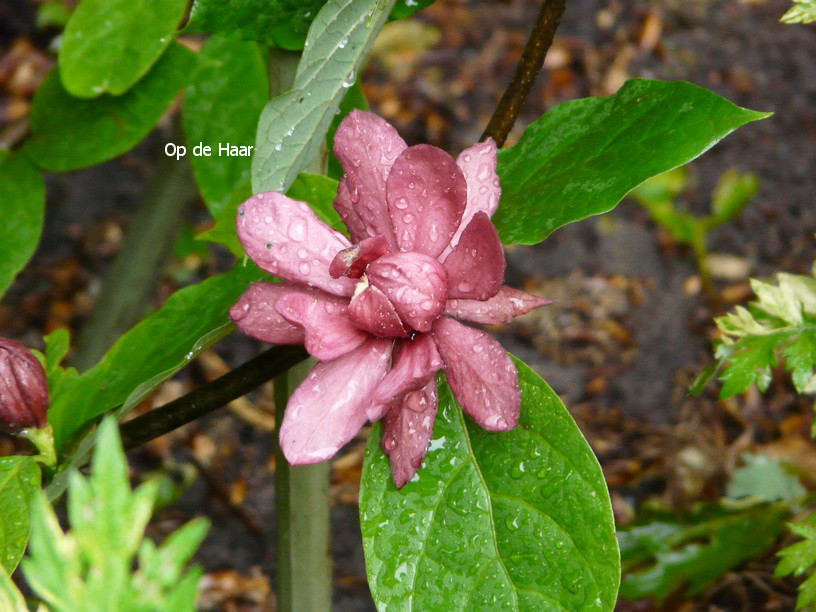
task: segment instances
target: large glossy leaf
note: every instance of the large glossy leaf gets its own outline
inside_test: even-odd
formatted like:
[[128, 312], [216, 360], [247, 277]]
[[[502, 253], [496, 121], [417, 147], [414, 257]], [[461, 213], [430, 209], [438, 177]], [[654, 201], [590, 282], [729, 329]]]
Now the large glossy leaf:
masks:
[[31, 456], [10, 456], [0, 458], [0, 565], [9, 573], [13, 572], [22, 557], [26, 547], [29, 535], [32, 496], [40, 489], [40, 469], [36, 461]]
[[556, 107], [528, 127], [517, 144], [499, 153], [498, 171], [502, 185], [502, 199], [494, 220], [503, 243], [536, 244], [563, 225], [611, 210], [631, 190], [647, 179], [687, 163], [707, 150], [728, 134], [743, 125], [770, 115], [741, 108], [707, 90], [686, 82], [667, 82], [637, 79], [628, 82], [613, 96], [570, 101]]
[[305, 49], [298, 67], [293, 89], [269, 102], [263, 112], [259, 123], [252, 167], [252, 186], [255, 193], [266, 191], [285, 191], [305, 165], [316, 158], [339, 104], [347, 89], [353, 85], [357, 70], [394, 4], [394, 0], [331, 0], [320, 10], [309, 31]]
[[[201, 194], [214, 218], [220, 218], [232, 198], [244, 200], [251, 195], [250, 188], [251, 157], [229, 156], [220, 154], [220, 145], [248, 146], [253, 144], [260, 114], [269, 97], [269, 84], [267, 67], [261, 47], [255, 43], [232, 40], [213, 35], [200, 51], [199, 66], [185, 93], [183, 107], [183, 126], [188, 153]], [[201, 145], [210, 146], [210, 156], [194, 155], [194, 147]]]
[[[309, 28], [322, 6], [329, 3], [325, 0], [195, 0], [186, 31], [201, 33], [208, 32], [219, 33], [235, 38], [261, 42], [277, 48], [292, 50], [303, 49]], [[392, 11], [391, 18], [404, 18], [432, 4], [435, 0], [397, 0]]]
[[32, 134], [24, 149], [39, 166], [48, 170], [63, 171], [79, 169], [109, 160], [131, 149], [149, 132], [182, 87], [186, 85], [194, 68], [196, 55], [188, 49], [174, 43], [143, 79], [122, 96], [103, 95], [90, 100], [75, 98], [63, 88], [57, 69], [49, 74], [36, 93], [30, 118]]
[[[148, 390], [143, 385], [147, 382], [157, 385], [192, 359], [209, 345], [228, 331], [228, 309], [236, 301], [248, 284], [261, 276], [256, 267], [239, 265], [230, 273], [213, 277], [201, 283], [179, 290], [168, 299], [160, 309], [123, 335], [98, 364], [84, 373], [72, 384], [52, 399], [49, 420], [53, 426], [58, 448], [75, 432], [90, 420], [128, 401], [133, 392], [142, 395]], [[211, 342], [199, 342], [203, 337]]]
[[67, 91], [74, 96], [89, 98], [105, 93], [121, 95], [146, 74], [172, 40], [171, 36], [183, 16], [187, 0], [82, 0], [73, 13], [63, 33], [59, 54], [60, 75]]
[[369, 584], [378, 609], [390, 611], [433, 610], [612, 610], [619, 582], [619, 557], [609, 496], [597, 460], [566, 409], [546, 383], [519, 360], [515, 360], [523, 399], [519, 427], [502, 435], [485, 432], [463, 417], [446, 385], [440, 384], [440, 405], [430, 449], [416, 477], [398, 491], [393, 484], [386, 459], [379, 447], [380, 428], [375, 426], [366, 451], [361, 485], [360, 512]]
[[17, 274], [26, 264], [34, 252], [39, 242], [43, 224], [45, 203], [45, 189], [42, 174], [24, 155], [16, 155], [3, 158], [0, 154], [0, 234], [0, 298], [5, 293]]
[[283, 49], [296, 50], [302, 49], [310, 24], [327, 0], [195, 0], [186, 31], [202, 33], [207, 32], [219, 33], [235, 38], [260, 42]]

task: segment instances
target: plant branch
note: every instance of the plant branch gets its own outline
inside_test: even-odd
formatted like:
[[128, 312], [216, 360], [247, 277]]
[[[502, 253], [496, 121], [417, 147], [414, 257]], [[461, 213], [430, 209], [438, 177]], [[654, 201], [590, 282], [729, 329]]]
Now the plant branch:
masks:
[[126, 449], [134, 448], [169, 432], [228, 404], [307, 358], [308, 354], [302, 346], [275, 346], [224, 375], [206, 384], [175, 400], [121, 425], [120, 430], [123, 443]]
[[566, 6], [566, 0], [543, 0], [542, 6], [513, 77], [501, 99], [482, 136], [481, 141], [491, 136], [498, 146], [502, 147], [507, 138], [542, 67]]

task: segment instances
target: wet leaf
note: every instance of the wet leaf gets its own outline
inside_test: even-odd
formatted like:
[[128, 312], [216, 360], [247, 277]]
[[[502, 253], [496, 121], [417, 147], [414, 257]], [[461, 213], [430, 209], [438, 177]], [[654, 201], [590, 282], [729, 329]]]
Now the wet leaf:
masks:
[[103, 95], [93, 99], [80, 99], [72, 96], [63, 88], [57, 68], [46, 77], [35, 96], [30, 117], [32, 135], [28, 140], [24, 149], [41, 168], [54, 171], [69, 171], [95, 165], [113, 158], [127, 151], [140, 142], [152, 128], [173, 100], [180, 89], [187, 84], [195, 63], [195, 54], [181, 45], [174, 44], [169, 47], [162, 57], [139, 83], [122, 96]]
[[53, 399], [48, 418], [53, 427], [58, 447], [90, 420], [126, 402], [138, 388], [142, 394], [147, 390], [142, 385], [149, 380], [157, 385], [204, 350], [208, 344], [199, 342], [203, 338], [212, 338], [211, 344], [229, 331], [228, 309], [236, 301], [248, 284], [262, 276], [255, 266], [244, 267], [239, 264], [232, 272], [211, 278], [201, 283], [179, 290], [166, 301], [161, 308], [123, 335], [98, 364], [85, 372], [70, 386], [64, 386]]
[[0, 458], [0, 565], [9, 573], [13, 572], [23, 555], [28, 541], [32, 500], [33, 496], [40, 489], [40, 469], [36, 461], [31, 456], [12, 456]]
[[[251, 195], [250, 185], [251, 157], [229, 156], [220, 154], [219, 145], [249, 146], [253, 144], [260, 114], [269, 97], [268, 71], [261, 47], [255, 43], [230, 40], [213, 35], [200, 51], [199, 66], [185, 92], [182, 115], [186, 146], [200, 192], [213, 217], [219, 219], [232, 200], [245, 199]], [[202, 143], [210, 148], [210, 156], [194, 155], [194, 148]]]
[[286, 191], [300, 171], [317, 156], [342, 98], [355, 81], [357, 72], [367, 51], [376, 38], [395, 0], [338, 0], [324, 6], [318, 14], [310, 30], [291, 90], [268, 103], [261, 116], [252, 166], [252, 185], [254, 193], [269, 191]]
[[380, 427], [374, 427], [366, 452], [360, 496], [361, 520], [369, 584], [379, 610], [471, 609], [476, 610], [613, 610], [619, 579], [619, 560], [609, 497], [598, 462], [563, 404], [545, 382], [519, 360], [515, 360], [523, 399], [519, 427], [504, 434], [487, 433], [465, 419], [445, 384], [440, 384], [440, 408], [428, 454], [416, 477], [398, 491], [393, 484], [387, 460], [379, 447]]
[[628, 82], [613, 96], [569, 101], [554, 108], [528, 127], [517, 144], [499, 152], [498, 171], [503, 188], [501, 202], [494, 220], [503, 243], [535, 244], [566, 224], [611, 210], [631, 190], [647, 179], [687, 163], [707, 150], [724, 137], [746, 123], [767, 117], [768, 113], [761, 113], [741, 108], [711, 92], [689, 83], [635, 79]]
[[33, 254], [39, 242], [44, 220], [45, 198], [45, 188], [42, 175], [26, 156], [22, 155], [0, 157], [0, 222], [0, 298], [4, 294], [16, 276]]
[[82, 0], [69, 19], [62, 37], [59, 54], [60, 75], [66, 90], [72, 95], [84, 98], [93, 98], [105, 92], [120, 96], [149, 71], [168, 45], [186, 9], [187, 0]]

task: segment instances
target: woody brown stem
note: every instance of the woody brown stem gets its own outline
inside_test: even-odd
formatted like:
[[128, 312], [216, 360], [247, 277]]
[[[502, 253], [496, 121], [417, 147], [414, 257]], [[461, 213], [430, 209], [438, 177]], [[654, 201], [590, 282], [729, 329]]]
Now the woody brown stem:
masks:
[[491, 136], [498, 146], [502, 147], [514, 125], [537, 77], [540, 72], [566, 6], [566, 0], [544, 0], [536, 22], [532, 30], [514, 75], [482, 135], [481, 141]]

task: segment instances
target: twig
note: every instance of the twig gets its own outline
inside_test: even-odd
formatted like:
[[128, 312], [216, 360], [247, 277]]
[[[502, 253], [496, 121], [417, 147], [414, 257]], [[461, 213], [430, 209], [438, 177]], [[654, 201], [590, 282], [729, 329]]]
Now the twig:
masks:
[[279, 346], [268, 350], [221, 377], [194, 390], [189, 393], [124, 424], [120, 428], [122, 440], [126, 449], [134, 448], [169, 432], [228, 404], [304, 360], [308, 355], [304, 348], [299, 346]]
[[553, 41], [554, 35], [566, 6], [566, 0], [543, 0], [542, 6], [513, 77], [501, 99], [482, 136], [482, 141], [491, 136], [499, 147], [503, 146], [543, 65], [547, 53]]

